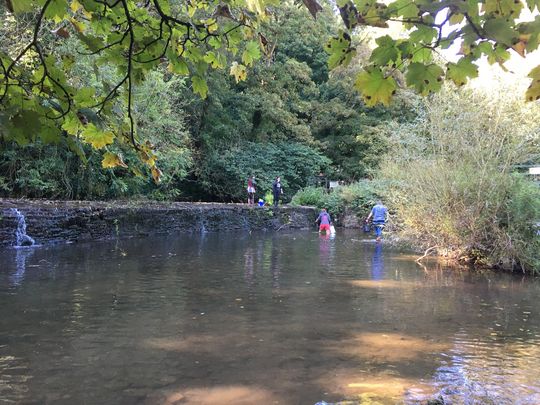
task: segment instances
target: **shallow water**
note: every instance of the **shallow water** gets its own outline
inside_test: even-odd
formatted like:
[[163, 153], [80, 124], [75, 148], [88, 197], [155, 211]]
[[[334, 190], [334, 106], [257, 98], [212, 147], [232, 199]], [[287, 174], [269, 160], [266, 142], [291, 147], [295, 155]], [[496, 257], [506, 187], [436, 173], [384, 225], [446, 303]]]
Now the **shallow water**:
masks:
[[114, 242], [0, 250], [0, 403], [107, 404], [313, 404], [319, 401], [375, 400], [383, 404], [415, 404], [440, 395], [451, 404], [540, 404], [540, 318], [536, 309], [540, 298], [540, 282], [532, 278], [469, 272], [433, 264], [420, 268], [411, 257], [362, 239], [362, 235], [340, 232], [334, 240], [319, 237], [316, 233], [241, 234], [225, 233], [153, 238]]

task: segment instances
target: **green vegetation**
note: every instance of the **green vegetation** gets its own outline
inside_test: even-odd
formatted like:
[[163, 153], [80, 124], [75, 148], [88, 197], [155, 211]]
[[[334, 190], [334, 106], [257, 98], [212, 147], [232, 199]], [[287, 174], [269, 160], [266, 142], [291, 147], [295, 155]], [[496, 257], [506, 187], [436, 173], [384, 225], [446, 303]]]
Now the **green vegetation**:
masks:
[[540, 111], [537, 105], [526, 105], [517, 98], [516, 91], [511, 88], [500, 88], [498, 93], [464, 92], [458, 95], [451, 89], [431, 99], [413, 125], [397, 125], [390, 140], [390, 153], [381, 167], [379, 178], [387, 180], [390, 186], [385, 191], [387, 203], [391, 206], [401, 226], [401, 236], [418, 246], [435, 247], [439, 253], [450, 257], [492, 266], [540, 270], [540, 238], [533, 227], [540, 219], [540, 188], [514, 172], [513, 165], [529, 161], [538, 161], [540, 138], [536, 121]]
[[292, 205], [315, 206], [319, 208], [327, 208], [330, 213], [338, 218], [348, 209], [360, 219], [366, 218], [375, 202], [381, 198], [386, 187], [381, 181], [373, 181], [363, 180], [349, 185], [337, 187], [330, 192], [321, 187], [307, 187], [295, 194], [291, 202]]
[[540, 188], [522, 174], [516, 173], [515, 166], [525, 162], [539, 161], [540, 153], [540, 135], [536, 121], [540, 111], [540, 107], [520, 101], [516, 89], [499, 86], [495, 92], [486, 93], [480, 90], [457, 93], [452, 89], [445, 89], [438, 95], [416, 105], [417, 118], [411, 122], [387, 121], [387, 151], [373, 179], [338, 188], [329, 194], [322, 188], [311, 187], [305, 188], [293, 197], [292, 204], [325, 207], [338, 216], [347, 209], [364, 218], [377, 198], [382, 198], [391, 209], [393, 225], [401, 242], [417, 248], [429, 249], [449, 258], [477, 265], [527, 271], [540, 272], [540, 237], [537, 224], [540, 220]]
[[[254, 105], [262, 115], [268, 107], [281, 107], [272, 94], [291, 88], [294, 94], [301, 84], [302, 92], [292, 95], [285, 111], [292, 114], [272, 114], [272, 125], [260, 127], [250, 135], [258, 137], [291, 132], [307, 140], [302, 120], [309, 115], [312, 96], [305, 84], [308, 79], [320, 85], [329, 78], [322, 49], [328, 54], [327, 65], [329, 69], [353, 66], [346, 88], [361, 91], [366, 107], [390, 103], [400, 86], [405, 85], [423, 95], [439, 91], [445, 78], [459, 86], [478, 75], [478, 61], [485, 56], [490, 63], [502, 64], [510, 58], [510, 49], [523, 56], [538, 48], [540, 36], [539, 19], [524, 20], [520, 13], [525, 9], [532, 15], [539, 8], [538, 0], [506, 2], [487, 0], [483, 2], [454, 0], [447, 1], [399, 0], [388, 3], [343, 0], [320, 4], [315, 0], [303, 0], [302, 17], [290, 26], [286, 23], [291, 15], [299, 16], [294, 3], [271, 0], [206, 1], [149, 0], [142, 4], [133, 0], [4, 0], [0, 6], [1, 27], [0, 56], [0, 134], [3, 142], [60, 144], [86, 161], [85, 144], [102, 151], [102, 168], [121, 167], [126, 165], [118, 149], [132, 148], [131, 154], [148, 167], [154, 180], [159, 183], [162, 174], [153, 145], [138, 129], [135, 90], [155, 71], [184, 77], [191, 90], [205, 100], [212, 88], [208, 80], [213, 71], [225, 71], [237, 83], [245, 81], [260, 59], [268, 68], [260, 83], [273, 87], [276, 78], [291, 73], [287, 87], [279, 85], [263, 97], [257, 97], [257, 92], [245, 92], [258, 100]], [[361, 27], [387, 28], [389, 22], [402, 24], [408, 32], [396, 39], [385, 33], [378, 37], [368, 60], [359, 67], [353, 63], [364, 50], [357, 34]], [[533, 82], [525, 93], [528, 101], [540, 98], [540, 66], [529, 72]], [[444, 63], [435, 56], [438, 49], [461, 45], [459, 61]], [[343, 24], [336, 25], [332, 10], [337, 5]], [[315, 23], [307, 18], [308, 13], [324, 22], [311, 29]], [[295, 62], [287, 60], [293, 53], [300, 54]], [[275, 62], [283, 63], [285, 70], [280, 72]]]
[[[247, 176], [256, 174], [261, 195], [270, 189], [271, 180], [277, 175], [283, 176], [287, 202], [297, 190], [309, 184], [314, 176], [322, 172], [337, 179], [360, 179], [377, 167], [377, 157], [386, 147], [384, 125], [387, 120], [410, 121], [415, 116], [406, 97], [391, 107], [367, 108], [353, 88], [351, 71], [360, 69], [364, 59], [358, 57], [346, 68], [340, 68], [329, 74], [324, 43], [340, 26], [330, 9], [318, 14], [317, 21], [310, 17], [308, 11], [291, 4], [284, 4], [262, 23], [276, 45], [270, 55], [259, 62], [253, 61], [249, 74], [240, 81], [224, 69], [208, 69], [204, 77], [209, 91], [205, 99], [194, 93], [192, 80], [187, 76], [177, 75], [164, 64], [144, 72], [144, 80], [133, 80], [131, 110], [136, 126], [138, 143], [142, 150], [134, 149], [128, 138], [114, 141], [96, 149], [82, 131], [86, 122], [98, 131], [91, 136], [102, 137], [109, 127], [106, 109], [96, 116], [97, 108], [81, 107], [78, 121], [72, 121], [78, 136], [65, 132], [59, 138], [49, 139], [37, 129], [14, 132], [0, 113], [1, 148], [0, 153], [0, 196], [80, 199], [143, 198], [161, 199], [243, 201]], [[87, 97], [99, 101], [99, 96], [88, 89], [111, 89], [119, 76], [113, 68], [114, 61], [103, 61], [95, 55], [82, 55], [81, 33], [76, 33], [73, 26], [66, 25], [69, 36], [44, 35], [42, 44], [45, 50], [69, 65], [66, 77], [71, 86], [87, 89]], [[5, 19], [0, 29], [7, 37], [21, 31], [22, 39], [18, 44], [6, 41], [2, 43], [9, 55], [16, 55], [35, 22], [36, 14], [26, 13], [15, 17], [0, 5], [0, 13]], [[107, 103], [119, 119], [126, 107], [123, 86], [116, 97]], [[84, 37], [97, 28], [92, 23]], [[74, 14], [83, 18], [84, 12], [79, 8]], [[38, 63], [26, 54], [23, 60]], [[107, 8], [107, 15], [119, 10]]]
[[[145, 198], [163, 200], [244, 201], [247, 176], [257, 176], [257, 197], [268, 196], [274, 176], [282, 176], [285, 203], [324, 206], [338, 216], [348, 208], [362, 218], [379, 196], [391, 207], [402, 239], [425, 248], [436, 246], [438, 253], [480, 264], [539, 270], [540, 250], [534, 223], [540, 221], [538, 188], [513, 173], [515, 165], [539, 161], [538, 106], [519, 101], [525, 91], [528, 102], [540, 97], [538, 66], [530, 73], [533, 83], [527, 90], [501, 89], [503, 97], [459, 87], [478, 74], [478, 61], [486, 55], [489, 63], [504, 64], [512, 50], [524, 56], [538, 47], [540, 36], [538, 17], [533, 21], [516, 20], [521, 9], [537, 10], [539, 2], [483, 2], [403, 0], [388, 3], [337, 1], [341, 22], [334, 12], [334, 4], [304, 0], [302, 4], [269, 0], [210, 1], [150, 0], [145, 5], [129, 0], [5, 0], [0, 3], [0, 196], [78, 199]], [[395, 39], [383, 32], [372, 44], [367, 26], [386, 28], [388, 21], [401, 21], [408, 30]], [[319, 174], [349, 183], [329, 194], [313, 187]], [[460, 43], [460, 59], [445, 63], [436, 51]]]

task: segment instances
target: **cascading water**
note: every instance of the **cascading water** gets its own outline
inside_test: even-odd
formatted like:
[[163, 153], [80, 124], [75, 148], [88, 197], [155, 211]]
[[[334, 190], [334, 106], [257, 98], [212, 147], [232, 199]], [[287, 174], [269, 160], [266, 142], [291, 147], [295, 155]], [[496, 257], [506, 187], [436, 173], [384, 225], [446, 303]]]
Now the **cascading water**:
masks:
[[35, 244], [35, 240], [26, 234], [26, 221], [24, 216], [17, 208], [12, 208], [11, 211], [15, 216], [17, 220], [17, 226], [15, 234], [16, 236], [16, 246], [31, 246]]

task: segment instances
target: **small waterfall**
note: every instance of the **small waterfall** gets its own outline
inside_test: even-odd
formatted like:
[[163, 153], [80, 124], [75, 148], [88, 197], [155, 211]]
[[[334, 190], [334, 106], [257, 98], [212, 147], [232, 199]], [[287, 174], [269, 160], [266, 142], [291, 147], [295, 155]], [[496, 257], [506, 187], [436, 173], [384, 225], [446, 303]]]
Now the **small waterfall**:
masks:
[[26, 234], [26, 221], [24, 216], [17, 208], [12, 208], [11, 211], [15, 216], [17, 220], [17, 226], [15, 236], [16, 234], [16, 246], [31, 246], [35, 244], [35, 240]]
[[199, 209], [199, 229], [201, 234], [203, 235], [207, 233], [208, 232], [206, 226], [205, 222], [204, 213], [202, 209]]

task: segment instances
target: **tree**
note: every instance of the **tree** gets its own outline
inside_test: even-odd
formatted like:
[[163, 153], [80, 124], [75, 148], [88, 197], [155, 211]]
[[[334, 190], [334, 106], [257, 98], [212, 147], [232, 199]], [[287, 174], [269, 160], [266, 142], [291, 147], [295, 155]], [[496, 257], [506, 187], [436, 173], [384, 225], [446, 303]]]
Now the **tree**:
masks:
[[[45, 142], [58, 142], [61, 138], [77, 155], [82, 155], [82, 143], [112, 154], [108, 149], [111, 144], [130, 144], [139, 158], [150, 167], [157, 182], [161, 175], [151, 143], [138, 136], [133, 109], [133, 88], [144, 80], [150, 71], [165, 65], [172, 74], [187, 76], [194, 92], [205, 98], [209, 89], [205, 77], [208, 70], [228, 68], [235, 81], [245, 80], [248, 68], [263, 56], [271, 60], [275, 43], [264, 34], [265, 22], [280, 5], [277, 0], [238, 0], [232, 3], [213, 0], [143, 0], [4, 0], [0, 15], [5, 22], [1, 29], [4, 37], [0, 51], [0, 139], [4, 142], [16, 141], [20, 144], [32, 142], [38, 137]], [[397, 0], [387, 5], [371, 0], [338, 0], [337, 4], [345, 27], [325, 45], [330, 69], [350, 63], [357, 51], [352, 34], [361, 26], [385, 27], [391, 22], [401, 22], [408, 31], [403, 38], [394, 39], [388, 35], [380, 36], [365, 68], [355, 75], [355, 85], [368, 106], [390, 102], [398, 87], [407, 86], [424, 95], [439, 90], [446, 79], [460, 85], [478, 74], [477, 60], [485, 55], [491, 63], [504, 64], [512, 50], [523, 56], [539, 47], [540, 17], [524, 22], [517, 18], [524, 9], [534, 12], [539, 7], [540, 1], [488, 0], [481, 2], [470, 0]], [[58, 45], [69, 38], [77, 38], [77, 51], [92, 58], [95, 71], [112, 71], [110, 79], [92, 87], [73, 82], [70, 73], [74, 55], [57, 52]], [[434, 57], [439, 49], [448, 47], [460, 43], [462, 56], [457, 62], [442, 63]], [[525, 94], [528, 101], [540, 99], [540, 66], [530, 72], [533, 82]], [[302, 0], [314, 18], [323, 9], [315, 0]], [[21, 20], [28, 23], [19, 33], [25, 44], [10, 40], [17, 31], [13, 29]], [[324, 80], [325, 73], [318, 60], [312, 60], [310, 67], [317, 70], [317, 81]], [[300, 51], [292, 41], [289, 48], [292, 53]], [[116, 156], [106, 162], [121, 162], [121, 156]]]
[[[266, 3], [261, 0], [239, 1], [230, 6], [217, 0], [185, 2], [162, 0], [149, 0], [141, 3], [131, 0], [7, 0], [0, 10], [2, 17], [12, 21], [2, 28], [7, 32], [21, 17], [31, 21], [30, 37], [21, 49], [16, 41], [2, 43], [0, 54], [0, 135], [3, 142], [15, 141], [20, 144], [34, 142], [37, 137], [48, 144], [66, 138], [71, 149], [81, 155], [81, 142], [106, 151], [103, 165], [122, 164], [121, 156], [112, 157], [107, 149], [114, 143], [130, 143], [140, 159], [150, 167], [157, 182], [162, 172], [156, 167], [156, 157], [152, 145], [137, 136], [133, 107], [133, 89], [153, 70], [164, 64], [171, 73], [190, 76], [192, 90], [204, 98], [208, 89], [204, 76], [208, 68], [224, 68], [228, 57], [236, 60], [231, 67], [231, 72], [239, 81], [245, 77], [246, 66], [250, 66], [266, 51], [267, 39], [258, 32], [259, 21], [264, 20]], [[79, 86], [68, 77], [74, 56], [55, 52], [58, 44], [73, 36], [79, 40], [78, 53], [93, 57], [94, 68], [99, 70], [114, 69], [112, 80], [105, 80], [97, 87]]]

